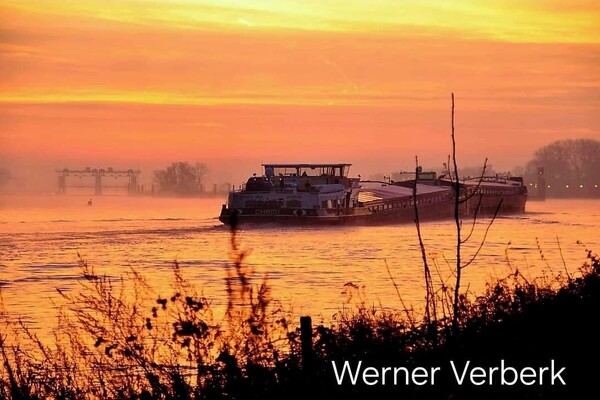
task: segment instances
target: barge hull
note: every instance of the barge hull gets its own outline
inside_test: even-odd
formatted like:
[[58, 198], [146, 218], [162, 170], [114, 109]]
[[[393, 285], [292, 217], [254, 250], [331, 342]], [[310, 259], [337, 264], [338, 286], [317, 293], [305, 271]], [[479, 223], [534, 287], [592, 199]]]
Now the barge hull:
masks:
[[[237, 224], [272, 224], [295, 225], [349, 225], [358, 226], [415, 223], [415, 212], [413, 204], [406, 207], [372, 212], [368, 207], [360, 207], [348, 209], [328, 210], [327, 215], [316, 215], [313, 210], [253, 209], [247, 209], [231, 210], [223, 207], [219, 220], [226, 225], [230, 224], [232, 211], [235, 215]], [[515, 196], [481, 196], [475, 196], [459, 205], [459, 213], [461, 218], [472, 218], [475, 214], [482, 217], [493, 216], [499, 206], [499, 215], [505, 215], [523, 213], [525, 209], [527, 194]], [[449, 220], [454, 218], [454, 200], [449, 200], [441, 203], [418, 205], [419, 221]]]

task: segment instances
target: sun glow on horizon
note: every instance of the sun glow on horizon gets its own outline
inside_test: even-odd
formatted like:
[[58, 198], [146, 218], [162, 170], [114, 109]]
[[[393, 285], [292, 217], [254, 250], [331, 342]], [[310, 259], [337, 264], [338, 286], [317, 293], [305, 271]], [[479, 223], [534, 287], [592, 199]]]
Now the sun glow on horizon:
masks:
[[[35, 0], [29, 2], [5, 1], [0, 3], [5, 27], [0, 50], [9, 78], [0, 83], [4, 102], [34, 102], [83, 101], [137, 101], [154, 104], [224, 104], [235, 103], [330, 104], [335, 101], [347, 104], [360, 104], [368, 97], [384, 99], [398, 94], [382, 85], [357, 85], [329, 54], [342, 44], [347, 52], [353, 50], [348, 37], [356, 41], [357, 56], [373, 57], [372, 50], [375, 46], [404, 48], [408, 42], [414, 42], [414, 52], [423, 46], [456, 46], [456, 54], [461, 52], [460, 47], [496, 47], [500, 44], [565, 46], [571, 44], [590, 46], [600, 43], [600, 4], [584, 1], [569, 2], [475, 1], [402, 1], [381, 0], [367, 3], [358, 0], [330, 1], [269, 0], [257, 3], [238, 0], [191, 0], [161, 1], [120, 0], [108, 2], [100, 0], [46, 2]], [[290, 49], [300, 54], [299, 64], [317, 58], [316, 65], [336, 73], [321, 99], [310, 98], [323, 91], [320, 84], [294, 88], [281, 80], [282, 68], [271, 74], [241, 82], [239, 90], [223, 90], [221, 72], [215, 65], [239, 63], [240, 69], [229, 71], [235, 75], [261, 67], [266, 75], [282, 61], [267, 53]], [[214, 74], [192, 93], [174, 87], [167, 82], [177, 80], [177, 70], [186, 69], [180, 80], [186, 79], [195, 65], [205, 77], [207, 72]], [[146, 66], [161, 65], [160, 70], [150, 72], [153, 81], [126, 80], [128, 69], [137, 69], [143, 74]], [[319, 49], [318, 37], [332, 44]], [[455, 51], [441, 51], [440, 56], [452, 58]], [[403, 63], [401, 59], [382, 60], [384, 64]], [[301, 56], [314, 45], [313, 55]], [[31, 70], [32, 74], [20, 74], [19, 69]], [[289, 69], [292, 77], [294, 66], [280, 65]], [[291, 89], [286, 91], [277, 89], [283, 85]], [[366, 94], [362, 96], [351, 96], [359, 91]]]
[[545, 43], [600, 43], [599, 23], [600, 4], [592, 1], [576, 1], [562, 2], [457, 0], [452, 2], [433, 0], [407, 0], [400, 2], [393, 0], [381, 0], [369, 2], [358, 0], [313, 1], [307, 0], [268, 0], [257, 2], [238, 0], [122, 0], [107, 2], [103, 0], [86, 0], [75, 2], [57, 1], [49, 5], [43, 0], [36, 0], [25, 3], [14, 1], [3, 1], [4, 7], [28, 14], [49, 15], [110, 21], [128, 24], [183, 29], [202, 30], [217, 27], [236, 30], [247, 28], [277, 30], [360, 32], [391, 32], [405, 29], [426, 28], [433, 33], [447, 32], [473, 39], [482, 38], [499, 41]]

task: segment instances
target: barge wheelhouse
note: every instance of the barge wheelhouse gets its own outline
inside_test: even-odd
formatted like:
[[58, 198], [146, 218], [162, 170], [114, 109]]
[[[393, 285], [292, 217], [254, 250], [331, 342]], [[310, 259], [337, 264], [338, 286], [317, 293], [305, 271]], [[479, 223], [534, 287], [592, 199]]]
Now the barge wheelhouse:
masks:
[[227, 205], [223, 205], [219, 219], [226, 224], [233, 213], [240, 222], [291, 221], [304, 221], [321, 220], [333, 216], [338, 217], [341, 211], [347, 212], [358, 206], [359, 179], [347, 177], [351, 164], [344, 163], [326, 164], [262, 164], [264, 172], [262, 176], [253, 175], [242, 187], [229, 193]]

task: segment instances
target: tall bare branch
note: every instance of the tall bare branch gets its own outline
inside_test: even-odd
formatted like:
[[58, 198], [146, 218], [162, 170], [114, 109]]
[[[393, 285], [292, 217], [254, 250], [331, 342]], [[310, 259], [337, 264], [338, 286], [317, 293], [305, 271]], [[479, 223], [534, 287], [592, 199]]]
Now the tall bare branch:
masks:
[[496, 208], [493, 216], [486, 228], [483, 239], [482, 239], [477, 250], [473, 255], [468, 262], [464, 264], [460, 269], [465, 268], [471, 264], [476, 258], [484, 245], [489, 231], [496, 218], [498, 215], [503, 202], [503, 199], [501, 199]]
[[455, 110], [454, 93], [452, 93], [451, 98], [452, 102], [451, 113], [451, 128], [452, 150], [452, 155], [453, 171], [451, 171], [450, 176], [453, 176], [454, 198], [454, 217], [456, 228], [456, 277], [454, 290], [453, 313], [452, 328], [454, 333], [456, 333], [458, 329], [459, 299], [461, 280], [461, 247], [462, 243], [461, 236], [461, 229], [462, 229], [459, 210], [460, 202], [460, 185], [458, 168], [456, 154], [455, 125]]
[[415, 167], [415, 177], [412, 194], [415, 218], [414, 219], [418, 237], [424, 269], [424, 275], [426, 292], [425, 313], [425, 320], [427, 324], [431, 323], [431, 312], [433, 311], [434, 318], [437, 314], [435, 307], [434, 293], [430, 269], [427, 258], [425, 247], [422, 238], [419, 215], [417, 196], [417, 185], [419, 174], [419, 168], [418, 157], [415, 157], [416, 166]]

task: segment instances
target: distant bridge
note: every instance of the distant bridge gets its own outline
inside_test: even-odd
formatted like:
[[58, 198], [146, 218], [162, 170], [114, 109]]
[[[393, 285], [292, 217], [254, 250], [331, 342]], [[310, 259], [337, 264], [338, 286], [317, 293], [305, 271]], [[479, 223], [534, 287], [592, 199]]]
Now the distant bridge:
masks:
[[[138, 185], [138, 179], [141, 171], [132, 169], [124, 170], [115, 170], [109, 166], [107, 169], [99, 169], [87, 167], [88, 168], [77, 170], [73, 170], [66, 168], [55, 171], [58, 175], [58, 194], [65, 194], [67, 187], [94, 187], [94, 191], [95, 195], [102, 195], [103, 189], [109, 187], [126, 188], [129, 195], [139, 193], [141, 189]], [[94, 177], [94, 185], [83, 185], [67, 184], [67, 177]], [[116, 179], [121, 178], [128, 178], [127, 185], [107, 185], [103, 178], [112, 178]]]

